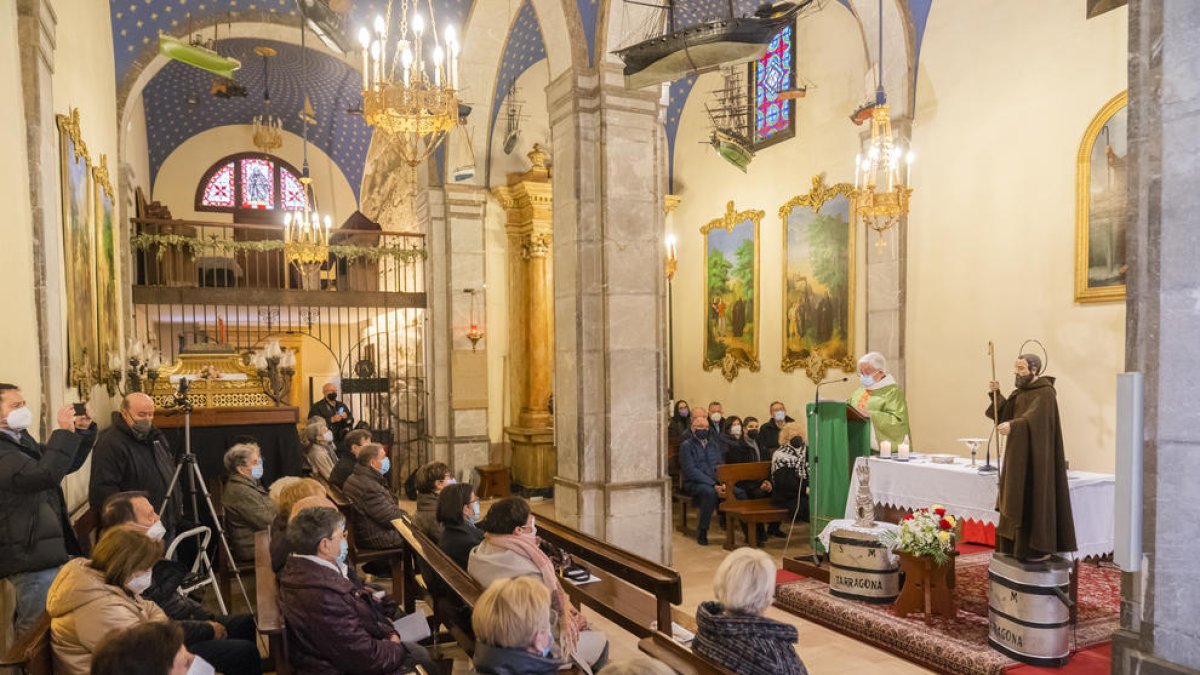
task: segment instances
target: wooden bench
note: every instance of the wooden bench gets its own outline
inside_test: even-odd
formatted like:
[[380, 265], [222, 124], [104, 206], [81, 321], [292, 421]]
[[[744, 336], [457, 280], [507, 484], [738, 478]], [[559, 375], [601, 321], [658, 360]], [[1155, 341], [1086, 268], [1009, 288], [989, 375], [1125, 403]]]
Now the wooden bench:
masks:
[[31, 628], [12, 645], [7, 653], [0, 657], [0, 668], [14, 668], [25, 675], [54, 675], [54, 662], [51, 643], [50, 617], [44, 610]]
[[735, 672], [695, 654], [692, 650], [676, 642], [665, 634], [655, 633], [654, 635], [641, 639], [638, 643], [639, 650], [668, 666], [677, 673], [684, 675], [736, 675]]
[[424, 533], [413, 527], [404, 517], [391, 521], [405, 541], [401, 578], [394, 580], [394, 589], [398, 590], [405, 614], [415, 611], [415, 601], [420, 591], [416, 576], [420, 573], [432, 602], [435, 620], [446, 629], [468, 655], [474, 654], [474, 636], [470, 624], [470, 615], [484, 589], [478, 582], [462, 569]]
[[399, 578], [402, 571], [402, 549], [398, 548], [384, 549], [363, 549], [358, 547], [355, 536], [356, 528], [355, 524], [358, 517], [357, 509], [339, 488], [314, 475], [314, 479], [318, 480], [325, 488], [328, 496], [345, 518], [349, 559], [357, 566], [380, 560], [387, 560], [391, 567], [393, 583]]
[[549, 518], [537, 515], [538, 535], [572, 556], [574, 561], [586, 567], [601, 580], [577, 586], [564, 578], [561, 583], [573, 602], [581, 606], [588, 606], [639, 638], [648, 637], [656, 631], [650, 627], [655, 623], [658, 630], [670, 635], [672, 621], [695, 632], [695, 617], [674, 606], [682, 603], [682, 588], [680, 576], [676, 570], [666, 567], [560, 524]]
[[289, 675], [293, 672], [287, 655], [283, 616], [278, 605], [278, 589], [276, 576], [271, 563], [269, 530], [255, 532], [255, 576], [258, 632], [268, 638], [269, 658], [273, 660], [275, 672], [281, 675]]
[[760, 544], [758, 537], [758, 525], [785, 520], [790, 516], [786, 509], [774, 507], [769, 498], [751, 499], [737, 499], [734, 488], [738, 482], [751, 480], [760, 482], [770, 477], [770, 461], [732, 464], [722, 464], [717, 466], [717, 481], [725, 487], [725, 497], [718, 509], [726, 514], [727, 520], [725, 531], [725, 550], [733, 550], [736, 546], [736, 534], [742, 524], [748, 527], [747, 534], [748, 544], [756, 546]]
[[680, 523], [679, 530], [686, 536], [691, 536], [688, 525], [688, 511], [692, 504], [694, 498], [683, 491], [682, 484], [682, 477], [679, 473], [673, 476], [672, 502], [674, 506], [678, 507], [680, 512]]

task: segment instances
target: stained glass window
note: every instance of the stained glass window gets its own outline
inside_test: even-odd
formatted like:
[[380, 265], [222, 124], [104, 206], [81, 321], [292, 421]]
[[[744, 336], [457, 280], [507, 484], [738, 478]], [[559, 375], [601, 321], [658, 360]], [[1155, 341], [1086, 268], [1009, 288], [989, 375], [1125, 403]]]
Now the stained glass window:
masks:
[[204, 189], [201, 203], [205, 206], [231, 208], [235, 206], [234, 187], [234, 178], [235, 174], [234, 163], [230, 162], [212, 174]]
[[281, 168], [280, 172], [281, 186], [281, 204], [283, 209], [291, 211], [302, 210], [306, 207], [307, 203], [306, 191], [303, 185], [298, 178], [288, 170]]
[[242, 202], [241, 207], [247, 209], [274, 209], [274, 167], [272, 162], [264, 159], [242, 159]]
[[779, 92], [792, 88], [795, 78], [794, 67], [795, 53], [793, 27], [789, 25], [773, 38], [763, 56], [751, 65], [751, 85], [755, 103], [753, 108], [754, 146], [761, 147], [793, 136], [793, 101], [780, 99]]

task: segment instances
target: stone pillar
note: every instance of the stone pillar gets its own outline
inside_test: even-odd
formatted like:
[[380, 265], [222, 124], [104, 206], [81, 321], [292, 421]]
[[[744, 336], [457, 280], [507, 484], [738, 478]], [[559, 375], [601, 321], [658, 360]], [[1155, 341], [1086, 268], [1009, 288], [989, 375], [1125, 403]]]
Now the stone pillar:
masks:
[[[888, 362], [888, 370], [903, 388], [905, 380], [906, 265], [906, 252], [908, 216], [903, 216], [898, 224], [879, 234], [869, 228], [863, 227], [866, 251], [866, 340], [864, 352], [876, 351], [884, 355]], [[894, 118], [892, 124], [894, 138], [905, 147], [910, 147], [911, 118]], [[865, 130], [862, 137], [865, 145], [870, 139], [870, 130]], [[922, 198], [918, 188], [914, 193], [914, 199]]]
[[516, 424], [505, 428], [513, 447], [512, 477], [520, 488], [537, 492], [549, 492], [556, 471], [557, 461], [553, 443], [553, 421], [550, 411], [554, 365], [554, 347], [552, 281], [552, 249], [551, 178], [546, 163], [547, 156], [539, 144], [529, 154], [532, 166], [527, 172], [510, 174], [507, 185], [493, 190], [505, 209], [509, 257], [509, 304], [511, 395], [519, 414]]
[[556, 515], [569, 525], [654, 560], [670, 561], [670, 487], [665, 464], [666, 437], [665, 280], [663, 255], [665, 171], [663, 131], [658, 90], [627, 91], [619, 68], [602, 64], [595, 72], [565, 72], [547, 87], [553, 155], [555, 391], [554, 406], [558, 467], [555, 483]]
[[1195, 262], [1200, 258], [1200, 237], [1196, 236], [1195, 214], [1200, 210], [1200, 195], [1195, 186], [1200, 163], [1200, 43], [1200, 3], [1129, 0], [1129, 85], [1128, 152], [1126, 370], [1144, 373], [1144, 452], [1142, 536], [1143, 561], [1139, 572], [1122, 574], [1121, 628], [1113, 638], [1113, 674], [1194, 673], [1200, 671], [1200, 595], [1195, 563], [1200, 556], [1200, 522], [1194, 492], [1200, 481], [1200, 418], [1195, 401], [1195, 376], [1191, 365], [1200, 361], [1200, 279]]

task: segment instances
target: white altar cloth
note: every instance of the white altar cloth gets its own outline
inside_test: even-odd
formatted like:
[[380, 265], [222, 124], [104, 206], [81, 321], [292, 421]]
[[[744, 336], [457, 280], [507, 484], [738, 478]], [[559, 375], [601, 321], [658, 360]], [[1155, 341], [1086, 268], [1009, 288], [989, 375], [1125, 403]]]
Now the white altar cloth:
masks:
[[[928, 508], [935, 503], [943, 505], [952, 516], [996, 525], [1000, 515], [995, 509], [998, 492], [998, 474], [980, 475], [967, 458], [956, 458], [955, 464], [936, 464], [919, 457], [906, 462], [871, 457], [870, 462], [870, 490], [875, 503], [902, 509]], [[1113, 552], [1115, 479], [1113, 475], [1069, 470], [1068, 480], [1078, 548], [1075, 557], [1102, 556]], [[858, 487], [858, 473], [856, 469], [851, 475], [850, 495], [856, 494]], [[854, 499], [848, 499], [844, 517], [854, 519]], [[857, 462], [867, 461], [860, 457]]]

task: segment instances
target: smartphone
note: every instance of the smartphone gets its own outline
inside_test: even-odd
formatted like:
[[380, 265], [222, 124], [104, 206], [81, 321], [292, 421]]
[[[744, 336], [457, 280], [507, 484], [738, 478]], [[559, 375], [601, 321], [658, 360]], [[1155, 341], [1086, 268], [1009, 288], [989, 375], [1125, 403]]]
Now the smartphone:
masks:
[[339, 413], [344, 414], [346, 413], [346, 410], [344, 406], [339, 406], [338, 411]]
[[75, 416], [86, 416], [86, 408], [84, 403], [74, 403], [73, 405], [74, 411]]

